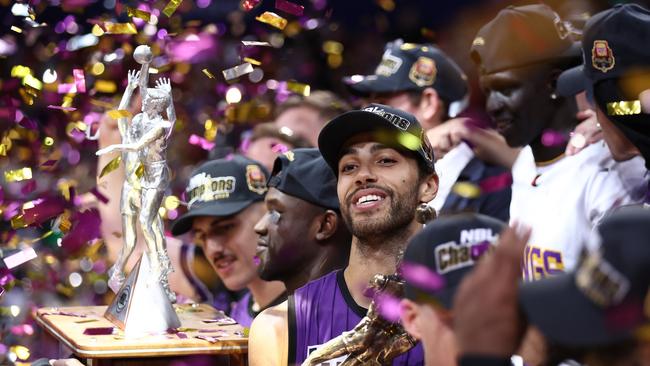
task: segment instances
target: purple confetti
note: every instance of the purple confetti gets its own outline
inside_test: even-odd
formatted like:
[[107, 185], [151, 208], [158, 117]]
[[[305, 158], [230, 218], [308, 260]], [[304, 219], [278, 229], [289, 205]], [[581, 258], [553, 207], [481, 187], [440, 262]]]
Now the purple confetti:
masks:
[[52, 109], [56, 109], [64, 111], [74, 111], [77, 109], [74, 107], [67, 107], [55, 105], [48, 105], [47, 108]]
[[261, 262], [261, 260], [258, 256], [254, 256], [253, 258], [253, 262], [255, 266], [259, 266]]
[[27, 225], [31, 225], [35, 224], [38, 225], [62, 213], [66, 204], [64, 200], [60, 198], [46, 197], [34, 201], [34, 207], [32, 208], [24, 209], [23, 217], [24, 221]]
[[472, 260], [476, 261], [484, 254], [489, 250], [491, 245], [489, 241], [484, 241], [479, 243], [478, 243], [471, 246], [470, 251], [470, 255]]
[[443, 288], [445, 284], [444, 278], [427, 267], [417, 263], [407, 262], [403, 262], [401, 266], [401, 272], [404, 279], [422, 289], [432, 291], [437, 291]]
[[109, 202], [109, 199], [100, 192], [99, 191], [96, 187], [95, 187], [90, 190], [90, 191], [95, 197], [103, 203], [106, 204]]
[[274, 152], [279, 153], [284, 153], [290, 150], [286, 145], [279, 143], [273, 145], [271, 150]]
[[293, 15], [298, 16], [302, 16], [304, 12], [304, 6], [296, 4], [286, 0], [276, 0], [275, 5], [276, 9], [280, 10]]
[[374, 300], [378, 306], [379, 314], [385, 319], [392, 322], [398, 322], [400, 319], [401, 310], [400, 307], [400, 299], [390, 295], [379, 293]]
[[493, 176], [486, 178], [479, 182], [479, 186], [483, 194], [495, 192], [508, 188], [512, 185], [512, 177], [511, 173], [507, 172], [499, 175]]
[[23, 195], [27, 195], [32, 192], [36, 189], [36, 180], [33, 179], [29, 181], [21, 188], [21, 192]]
[[62, 240], [61, 245], [64, 249], [66, 253], [70, 254], [78, 252], [82, 247], [92, 240], [101, 237], [100, 226], [101, 221], [99, 217], [99, 212], [95, 209], [91, 209], [80, 213], [76, 212], [72, 219], [74, 226], [66, 236]]
[[75, 84], [69, 83], [63, 83], [58, 85], [57, 90], [58, 94], [63, 94], [74, 93], [76, 92], [76, 88]]
[[189, 138], [188, 142], [192, 145], [199, 146], [203, 149], [207, 151], [210, 151], [215, 145], [215, 143], [209, 141], [204, 138], [194, 134], [192, 134]]
[[557, 131], [547, 129], [543, 133], [541, 139], [542, 145], [549, 147], [558, 146], [563, 144], [567, 141], [567, 137], [563, 134]]
[[91, 328], [86, 328], [83, 333], [85, 335], [112, 335], [114, 331], [114, 327], [93, 327]]

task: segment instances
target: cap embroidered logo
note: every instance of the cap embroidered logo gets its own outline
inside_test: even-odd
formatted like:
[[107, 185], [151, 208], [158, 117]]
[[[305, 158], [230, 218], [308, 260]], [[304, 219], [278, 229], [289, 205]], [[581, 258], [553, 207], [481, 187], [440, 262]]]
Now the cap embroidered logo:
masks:
[[434, 60], [430, 58], [421, 56], [417, 60], [412, 66], [409, 73], [409, 79], [417, 85], [421, 87], [433, 85], [437, 74], [437, 68]]
[[603, 40], [594, 40], [593, 44], [592, 53], [592, 64], [594, 68], [604, 73], [608, 72], [610, 70], [614, 67], [615, 63], [615, 58], [612, 50], [609, 46], [607, 41]]
[[364, 111], [373, 113], [378, 115], [382, 117], [387, 120], [396, 127], [402, 130], [406, 131], [410, 125], [410, 122], [406, 119], [394, 114], [386, 112], [385, 110], [378, 107], [366, 107]]

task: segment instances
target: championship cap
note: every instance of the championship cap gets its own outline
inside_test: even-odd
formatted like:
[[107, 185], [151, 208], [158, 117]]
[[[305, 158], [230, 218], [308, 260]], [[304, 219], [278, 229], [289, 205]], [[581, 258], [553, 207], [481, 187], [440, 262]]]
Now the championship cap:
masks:
[[262, 201], [267, 190], [266, 183], [268, 174], [264, 167], [255, 161], [239, 155], [236, 155], [229, 159], [220, 159], [206, 162], [193, 171], [186, 189], [186, 195], [188, 202], [188, 211], [174, 222], [171, 231], [173, 235], [180, 235], [190, 230], [194, 218], [198, 216], [209, 216], [222, 217], [236, 214], [256, 202]]
[[650, 284], [650, 246], [646, 244], [650, 233], [650, 210], [639, 206], [627, 206], [617, 210], [604, 220], [591, 239], [600, 243], [599, 249], [583, 256], [575, 271], [558, 275], [538, 281], [522, 284], [520, 291], [520, 302], [530, 322], [538, 327], [547, 338], [566, 346], [592, 346], [608, 344], [622, 340], [650, 317], [648, 288]]
[[[469, 273], [481, 256], [487, 252], [494, 243], [498, 235], [506, 225], [501, 221], [482, 214], [465, 213], [441, 217], [427, 224], [422, 231], [413, 237], [406, 248], [401, 269], [405, 284], [405, 297], [415, 301], [423, 301], [434, 300], [446, 308], [451, 310], [454, 295], [465, 275]], [[434, 278], [441, 278], [444, 284], [442, 288], [435, 286]]]
[[437, 47], [431, 44], [423, 44], [405, 43], [400, 39], [386, 44], [381, 61], [372, 75], [355, 75], [342, 79], [351, 92], [358, 95], [365, 96], [375, 93], [388, 93], [423, 90], [428, 87], [432, 87], [448, 107], [448, 113], [451, 117], [455, 117], [467, 107], [469, 98], [467, 78], [459, 66]]
[[641, 110], [641, 103], [638, 98], [640, 92], [650, 88], [650, 48], [645, 46], [650, 40], [650, 11], [636, 4], [619, 5], [595, 15], [587, 22], [582, 43], [583, 65], [566, 71], [558, 79], [558, 91], [565, 95], [575, 94], [583, 90], [593, 91], [595, 101], [603, 112], [626, 136], [639, 149], [646, 160], [646, 164], [650, 167], [650, 116]]
[[344, 113], [336, 117], [326, 124], [319, 134], [318, 143], [319, 149], [324, 159], [337, 176], [338, 174], [338, 161], [340, 157], [340, 153], [344, 145], [351, 137], [364, 133], [370, 133], [375, 141], [393, 147], [410, 152], [433, 172], [434, 168], [434, 160], [433, 149], [418, 120], [411, 114], [401, 110], [380, 104], [371, 104], [364, 108]]
[[336, 187], [337, 182], [336, 177], [325, 161], [317, 148], [301, 148], [288, 151], [282, 154], [276, 158], [271, 175], [267, 184], [269, 188], [273, 187], [288, 195], [299, 198], [312, 204], [325, 208], [339, 211], [339, 204]]
[[565, 58], [579, 58], [579, 44], [574, 42], [572, 35], [572, 27], [569, 23], [562, 20], [558, 14], [546, 5], [536, 4], [518, 7], [509, 6], [499, 12], [495, 18], [481, 28], [472, 43], [471, 50], [471, 57], [479, 67], [481, 74], [490, 74], [510, 69], [518, 68]]

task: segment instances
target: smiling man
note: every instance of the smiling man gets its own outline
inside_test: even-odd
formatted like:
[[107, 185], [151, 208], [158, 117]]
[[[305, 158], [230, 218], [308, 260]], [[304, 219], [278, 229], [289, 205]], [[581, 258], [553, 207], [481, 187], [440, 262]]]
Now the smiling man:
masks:
[[348, 260], [350, 235], [339, 213], [339, 205], [336, 189], [336, 178], [316, 148], [305, 148], [288, 151], [276, 158], [272, 172], [268, 182], [268, 191], [265, 197], [266, 213], [255, 226], [255, 230], [259, 236], [258, 253], [260, 260], [258, 271], [261, 278], [268, 281], [278, 280], [284, 283], [289, 293], [309, 282], [334, 270], [343, 268]]
[[201, 246], [205, 255], [227, 288], [232, 291], [249, 290], [232, 308], [230, 315], [243, 326], [249, 327], [253, 319], [261, 310], [281, 302], [286, 298], [285, 286], [280, 282], [268, 282], [261, 279], [257, 274], [255, 259], [257, 247], [257, 236], [252, 228], [265, 212], [262, 201], [266, 192], [266, 173], [259, 163], [236, 154], [232, 159], [220, 159], [207, 162], [200, 166], [193, 172], [186, 190], [188, 202], [188, 212], [177, 220], [172, 227], [172, 234], [178, 236], [191, 230], [196, 243]]
[[518, 7], [509, 7], [501, 10], [495, 18], [481, 28], [473, 42], [471, 52], [480, 72], [480, 85], [486, 97], [486, 109], [509, 145], [523, 147], [512, 168], [513, 181], [510, 219], [532, 226], [532, 235], [524, 254], [524, 277], [528, 280], [535, 280], [573, 269], [590, 234], [606, 213], [617, 206], [641, 201], [645, 185], [643, 160], [635, 159], [618, 163], [614, 161], [608, 148], [602, 143], [592, 144], [577, 155], [564, 156], [569, 133], [577, 123], [575, 99], [556, 95], [555, 86], [558, 75], [564, 70], [578, 63], [580, 59], [577, 45], [572, 41], [570, 28], [549, 6], [537, 4]]
[[[325, 160], [337, 176], [337, 191], [342, 215], [352, 234], [350, 257], [344, 270], [332, 272], [299, 288], [284, 304], [265, 310], [254, 322], [249, 340], [249, 365], [285, 365], [301, 364], [311, 352], [331, 339], [355, 327], [366, 314], [371, 298], [364, 296], [364, 289], [375, 274], [393, 274], [409, 238], [421, 229], [422, 225], [415, 220], [415, 211], [419, 205], [430, 201], [436, 194], [438, 183], [433, 164], [433, 152], [417, 119], [408, 113], [382, 105], [374, 104], [363, 109], [342, 114], [328, 123], [319, 135], [319, 148]], [[423, 361], [422, 347], [418, 346], [394, 360], [394, 365], [421, 365]], [[342, 360], [336, 359], [327, 364], [333, 365]]]

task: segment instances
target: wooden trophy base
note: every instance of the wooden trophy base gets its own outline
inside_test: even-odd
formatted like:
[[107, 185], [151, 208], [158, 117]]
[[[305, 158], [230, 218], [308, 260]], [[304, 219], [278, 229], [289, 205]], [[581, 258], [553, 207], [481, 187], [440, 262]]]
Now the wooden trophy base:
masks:
[[[85, 360], [87, 365], [98, 366], [126, 366], [146, 364], [148, 366], [169, 365], [182, 360], [189, 364], [194, 364], [193, 360], [197, 360], [196, 365], [247, 365], [247, 339], [244, 335], [242, 325], [230, 323], [228, 318], [223, 313], [206, 304], [173, 305], [181, 324], [178, 332], [147, 336], [134, 339], [126, 339], [123, 332], [102, 315], [107, 311], [107, 306], [94, 306], [51, 308], [39, 308], [34, 315], [36, 321], [52, 337], [60, 344], [60, 353], [57, 358], [68, 358], [72, 354]], [[206, 364], [198, 360], [206, 360]]]

